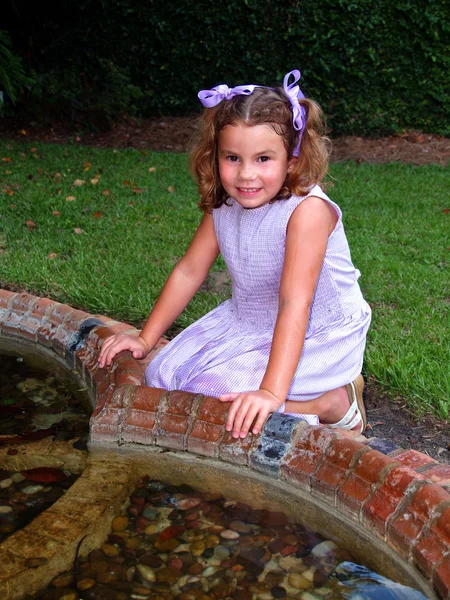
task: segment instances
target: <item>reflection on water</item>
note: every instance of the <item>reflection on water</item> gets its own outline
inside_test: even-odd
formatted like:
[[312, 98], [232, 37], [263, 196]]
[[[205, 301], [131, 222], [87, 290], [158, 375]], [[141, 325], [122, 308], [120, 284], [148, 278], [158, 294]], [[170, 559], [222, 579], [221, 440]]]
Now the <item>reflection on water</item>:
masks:
[[37, 515], [48, 508], [65, 493], [68, 488], [72, 485], [79, 475], [74, 475], [70, 471], [53, 468], [40, 467], [28, 470], [18, 471], [12, 471], [0, 470], [0, 542], [16, 531], [21, 529], [34, 519]]
[[196, 491], [187, 486], [176, 487], [144, 477], [133, 492], [126, 510], [113, 520], [111, 532], [103, 545], [89, 553], [88, 557], [77, 559], [73, 571], [60, 574], [38, 598], [48, 600], [199, 600], [231, 599], [235, 600], [312, 599], [393, 600], [418, 600], [425, 597], [417, 591], [398, 585], [354, 564], [350, 553], [318, 534], [288, 520], [283, 513], [254, 509], [245, 504], [226, 500], [219, 494]]
[[[89, 416], [86, 410], [82, 395], [76, 394], [74, 388], [69, 385], [60, 367], [50, 369], [41, 369], [30, 365], [28, 361], [21, 356], [0, 354], [0, 446], [7, 447], [9, 456], [15, 456], [14, 464], [21, 465], [20, 445], [50, 436], [60, 440], [74, 440], [73, 446], [79, 450], [85, 448], [88, 434]], [[0, 469], [0, 542], [23, 527], [62, 496], [78, 477], [67, 470], [43, 467], [28, 470], [25, 464], [22, 470], [18, 471]]]
[[73, 386], [69, 386], [61, 368], [55, 367], [49, 371], [31, 366], [23, 357], [0, 354], [0, 444], [39, 439], [48, 435], [55, 435], [57, 439], [68, 440], [76, 437], [80, 440], [77, 447], [81, 449], [83, 442], [87, 441], [89, 418], [82, 396], [75, 393]]

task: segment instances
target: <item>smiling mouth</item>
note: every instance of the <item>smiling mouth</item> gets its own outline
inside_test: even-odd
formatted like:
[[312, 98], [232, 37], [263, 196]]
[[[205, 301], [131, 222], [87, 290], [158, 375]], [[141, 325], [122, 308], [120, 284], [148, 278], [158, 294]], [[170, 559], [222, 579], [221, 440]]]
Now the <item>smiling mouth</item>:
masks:
[[260, 191], [261, 188], [246, 188], [240, 187], [237, 189], [241, 192], [246, 193], [254, 193]]

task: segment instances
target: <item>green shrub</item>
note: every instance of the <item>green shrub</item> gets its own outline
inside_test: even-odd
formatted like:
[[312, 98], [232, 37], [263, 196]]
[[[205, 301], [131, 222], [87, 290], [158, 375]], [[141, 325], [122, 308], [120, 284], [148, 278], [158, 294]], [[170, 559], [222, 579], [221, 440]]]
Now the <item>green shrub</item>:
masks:
[[[12, 52], [12, 43], [9, 35], [5, 30], [0, 30], [0, 90], [7, 94], [14, 105], [18, 96], [24, 88], [32, 83], [31, 79], [25, 75], [23, 64], [20, 58]], [[4, 102], [0, 102], [0, 115], [3, 109], [2, 106]]]
[[[279, 82], [287, 71], [298, 68], [303, 72], [302, 85], [306, 93], [322, 103], [333, 134], [379, 135], [405, 129], [418, 129], [450, 136], [450, 20], [447, 1], [429, 2], [422, 0], [322, 0], [315, 2], [300, 0], [231, 0], [221, 3], [211, 0], [179, 0], [171, 3], [158, 0], [105, 0], [82, 3], [72, 0], [54, 1], [23, 10], [17, 44], [32, 54], [29, 65], [46, 84], [57, 78], [61, 88], [67, 70], [70, 81], [50, 99], [63, 98], [71, 108], [101, 106], [108, 115], [123, 109], [145, 116], [188, 113], [200, 109], [196, 94], [199, 89], [225, 82], [231, 85], [254, 82], [269, 85]], [[35, 97], [44, 98], [42, 82]]]

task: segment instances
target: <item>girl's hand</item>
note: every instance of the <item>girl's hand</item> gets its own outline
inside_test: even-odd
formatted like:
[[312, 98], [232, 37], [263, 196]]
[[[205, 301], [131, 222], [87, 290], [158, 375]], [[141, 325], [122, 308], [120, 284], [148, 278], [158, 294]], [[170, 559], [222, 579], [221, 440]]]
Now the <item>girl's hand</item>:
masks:
[[147, 343], [143, 338], [130, 335], [120, 334], [115, 334], [105, 340], [100, 351], [98, 360], [100, 368], [110, 364], [115, 355], [124, 350], [129, 350], [134, 358], [139, 359], [144, 358], [149, 353], [151, 349]]
[[233, 403], [229, 412], [226, 425], [226, 431], [232, 431], [233, 438], [245, 438], [247, 435], [253, 422], [256, 420], [251, 433], [258, 434], [270, 413], [276, 412], [282, 403], [275, 395], [266, 390], [257, 390], [240, 393], [230, 393], [219, 396], [220, 401]]

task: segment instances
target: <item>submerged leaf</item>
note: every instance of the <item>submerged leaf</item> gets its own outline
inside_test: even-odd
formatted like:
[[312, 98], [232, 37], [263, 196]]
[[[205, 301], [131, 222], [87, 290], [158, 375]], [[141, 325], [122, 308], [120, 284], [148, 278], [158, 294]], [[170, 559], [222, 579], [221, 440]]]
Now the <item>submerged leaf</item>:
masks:
[[29, 480], [38, 483], [44, 483], [59, 482], [67, 479], [67, 475], [60, 469], [49, 467], [37, 467], [37, 468], [21, 471], [21, 474]]

